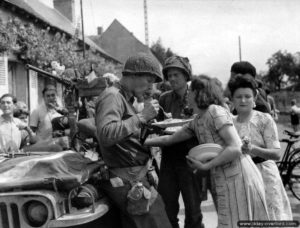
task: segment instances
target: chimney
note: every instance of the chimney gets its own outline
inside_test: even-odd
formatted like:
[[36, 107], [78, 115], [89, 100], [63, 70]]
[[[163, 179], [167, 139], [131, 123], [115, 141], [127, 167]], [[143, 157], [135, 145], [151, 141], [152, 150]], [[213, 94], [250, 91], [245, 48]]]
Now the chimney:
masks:
[[97, 27], [97, 35], [100, 36], [102, 35], [103, 31], [103, 27]]
[[75, 5], [74, 0], [53, 0], [53, 4], [55, 9], [57, 10], [63, 15], [67, 18], [73, 23], [75, 23]]

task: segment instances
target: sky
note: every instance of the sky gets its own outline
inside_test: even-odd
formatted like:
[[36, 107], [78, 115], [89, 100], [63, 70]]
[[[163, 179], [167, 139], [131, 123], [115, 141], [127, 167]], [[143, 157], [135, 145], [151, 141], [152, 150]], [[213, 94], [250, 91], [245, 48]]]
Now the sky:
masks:
[[[251, 62], [256, 68], [258, 72], [267, 70], [266, 60], [279, 50], [295, 53], [300, 51], [300, 0], [294, 0], [147, 0], [148, 10], [148, 25], [150, 45], [160, 38], [164, 47], [168, 47], [177, 54], [189, 58], [194, 74], [205, 74], [218, 78], [225, 84], [229, 78], [231, 65], [239, 59], [239, 52], [238, 37], [241, 37], [241, 53], [242, 59]], [[84, 24], [86, 35], [96, 35], [98, 26], [102, 26], [105, 31], [115, 18], [137, 37], [140, 41], [145, 42], [144, 13], [143, 0], [83, 0]], [[79, 18], [79, 0], [75, 0], [76, 13]], [[39, 0], [51, 6], [53, 0]]]

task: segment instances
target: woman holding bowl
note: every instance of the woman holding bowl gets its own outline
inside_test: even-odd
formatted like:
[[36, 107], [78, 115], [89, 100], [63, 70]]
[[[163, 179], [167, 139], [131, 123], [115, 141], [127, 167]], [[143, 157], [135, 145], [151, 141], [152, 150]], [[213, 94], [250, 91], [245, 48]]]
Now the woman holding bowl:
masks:
[[230, 113], [224, 106], [224, 100], [219, 86], [215, 79], [205, 76], [199, 76], [192, 80], [188, 95], [188, 99], [189, 105], [193, 108], [196, 115], [193, 120], [184, 126], [178, 131], [172, 135], [159, 137], [146, 140], [145, 144], [149, 146], [167, 146], [190, 138], [196, 136], [200, 144], [213, 143], [220, 145], [224, 148], [217, 156], [208, 162], [204, 163], [192, 157], [187, 156], [187, 160], [190, 166], [194, 169], [205, 171], [210, 169], [212, 181], [215, 185], [217, 197], [218, 227], [238, 227], [238, 221], [245, 220], [269, 220], [266, 204], [262, 177], [259, 171], [248, 154], [242, 154], [241, 148], [242, 143], [236, 130]]

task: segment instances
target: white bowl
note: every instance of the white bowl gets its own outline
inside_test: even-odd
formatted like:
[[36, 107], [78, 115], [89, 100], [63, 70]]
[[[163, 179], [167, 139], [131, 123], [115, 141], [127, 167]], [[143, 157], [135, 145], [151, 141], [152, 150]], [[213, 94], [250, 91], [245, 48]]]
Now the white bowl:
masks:
[[181, 126], [182, 126], [187, 123], [193, 120], [194, 119], [177, 119], [169, 118], [171, 119], [167, 119], [163, 121], [152, 123], [152, 125], [162, 128], [174, 127]]
[[223, 149], [220, 145], [212, 143], [205, 143], [207, 144], [202, 144], [192, 148], [190, 150], [188, 155], [202, 162], [206, 162], [214, 158], [219, 155], [220, 152], [224, 150]]

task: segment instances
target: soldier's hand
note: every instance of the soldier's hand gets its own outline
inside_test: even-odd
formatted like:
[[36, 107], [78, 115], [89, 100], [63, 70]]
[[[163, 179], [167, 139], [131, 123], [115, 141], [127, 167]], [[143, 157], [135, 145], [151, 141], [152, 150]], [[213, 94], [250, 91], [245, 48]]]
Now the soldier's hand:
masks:
[[144, 108], [141, 113], [144, 118], [146, 121], [147, 123], [150, 120], [154, 119], [157, 115], [159, 110], [159, 104], [157, 100], [146, 100], [144, 103]]
[[58, 106], [56, 102], [51, 102], [47, 104], [49, 105], [48, 106], [51, 108], [56, 109]]
[[158, 183], [159, 179], [157, 174], [155, 170], [153, 169], [154, 170], [149, 170], [147, 174], [148, 179], [149, 183], [157, 189], [158, 185]]
[[66, 108], [62, 107], [56, 107], [55, 109], [59, 114], [63, 115], [67, 115], [68, 114], [68, 110]]

